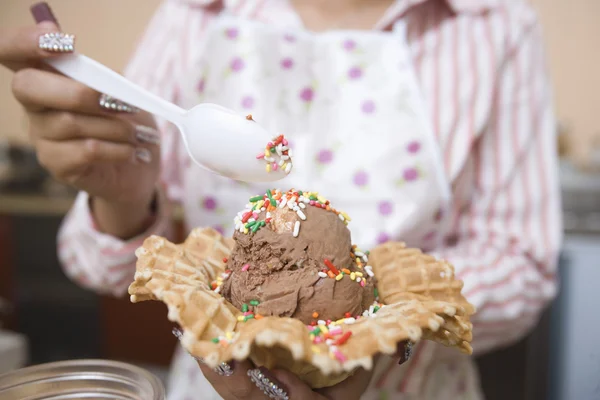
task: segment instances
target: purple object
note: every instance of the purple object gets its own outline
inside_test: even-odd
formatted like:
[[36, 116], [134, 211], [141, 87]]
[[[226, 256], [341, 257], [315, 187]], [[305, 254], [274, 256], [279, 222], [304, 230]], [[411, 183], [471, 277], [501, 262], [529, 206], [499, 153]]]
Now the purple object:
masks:
[[324, 149], [319, 152], [317, 156], [317, 160], [322, 164], [326, 164], [332, 161], [333, 157], [333, 152], [330, 150]]
[[363, 171], [359, 171], [354, 175], [354, 179], [353, 180], [355, 185], [360, 186], [365, 186], [368, 182], [368, 177], [367, 173]]
[[418, 177], [418, 171], [414, 168], [409, 168], [404, 171], [403, 176], [406, 181], [413, 181], [417, 179]]
[[379, 213], [382, 215], [388, 215], [392, 214], [393, 210], [393, 206], [391, 202], [387, 201], [382, 201], [379, 205]]
[[47, 21], [55, 23], [57, 25], [59, 25], [57, 20], [54, 15], [49, 5], [45, 2], [41, 2], [33, 5], [30, 8], [31, 13], [35, 19], [36, 23], [39, 23]]
[[308, 87], [305, 87], [300, 93], [300, 97], [303, 101], [307, 102], [311, 102], [312, 101], [314, 96], [314, 92], [312, 88]]

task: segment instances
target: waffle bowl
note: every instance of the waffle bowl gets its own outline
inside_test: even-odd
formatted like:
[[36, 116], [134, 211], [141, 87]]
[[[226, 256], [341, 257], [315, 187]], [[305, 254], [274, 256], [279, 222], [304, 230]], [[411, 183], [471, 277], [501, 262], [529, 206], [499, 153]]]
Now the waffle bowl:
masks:
[[313, 388], [332, 386], [346, 379], [359, 367], [371, 369], [376, 353], [395, 354], [399, 342], [406, 341], [432, 340], [471, 355], [472, 325], [468, 318], [476, 311], [461, 294], [462, 282], [455, 279], [453, 267], [448, 263], [424, 254], [419, 250], [407, 248], [403, 243], [392, 242], [376, 247], [370, 254], [370, 264], [377, 279], [380, 300], [383, 305], [377, 312], [365, 317], [339, 324], [338, 338], [350, 335], [344, 343], [335, 341], [335, 348], [325, 343], [314, 344], [306, 325], [295, 318], [268, 317], [243, 321], [243, 313], [210, 288], [210, 284], [225, 272], [225, 261], [233, 247], [233, 240], [224, 237], [211, 228], [194, 229], [183, 244], [177, 245], [157, 236], [150, 236], [136, 252], [138, 259], [134, 281], [129, 288], [132, 303], [154, 299], [163, 302], [168, 306], [168, 318], [182, 329], [181, 343], [186, 350], [213, 368], [224, 362], [249, 359], [258, 366], [286, 369], [294, 373]]

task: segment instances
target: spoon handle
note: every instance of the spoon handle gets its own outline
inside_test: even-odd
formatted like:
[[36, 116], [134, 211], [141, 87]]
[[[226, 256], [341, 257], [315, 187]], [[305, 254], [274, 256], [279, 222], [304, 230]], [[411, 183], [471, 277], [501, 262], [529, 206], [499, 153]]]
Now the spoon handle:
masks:
[[130, 81], [121, 75], [96, 61], [80, 54], [74, 53], [46, 60], [47, 63], [60, 72], [69, 77], [84, 84], [93, 89], [106, 94], [150, 113], [161, 117], [177, 125], [181, 125], [182, 118], [185, 113], [185, 110], [153, 94]]

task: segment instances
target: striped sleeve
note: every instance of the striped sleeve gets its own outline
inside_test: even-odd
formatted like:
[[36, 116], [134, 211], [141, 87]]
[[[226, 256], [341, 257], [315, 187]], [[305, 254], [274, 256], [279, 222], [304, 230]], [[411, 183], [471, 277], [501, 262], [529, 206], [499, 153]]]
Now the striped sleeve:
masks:
[[554, 116], [548, 76], [545, 66], [541, 33], [538, 24], [534, 23], [515, 39], [513, 48], [507, 55], [498, 79], [489, 125], [473, 149], [474, 184], [471, 190], [470, 202], [458, 220], [455, 245], [435, 253], [455, 265], [457, 277], [465, 281], [464, 292], [478, 310], [474, 317], [474, 351], [481, 352], [511, 344], [524, 336], [537, 322], [540, 313], [557, 292], [556, 269], [562, 233]]
[[[86, 193], [79, 194], [74, 205], [63, 222], [58, 237], [58, 256], [67, 275], [72, 279], [83, 286], [99, 292], [118, 296], [125, 293], [135, 270], [135, 249], [140, 246], [145, 238], [152, 234], [169, 236], [171, 224], [170, 204], [180, 202], [182, 193], [179, 134], [166, 121], [156, 121], [161, 134], [161, 182], [159, 186], [157, 220], [150, 229], [137, 237], [126, 241], [99, 232], [95, 227], [89, 207], [89, 199]], [[166, 1], [157, 10], [138, 46], [135, 54], [126, 69], [125, 74], [128, 78], [163, 98], [176, 102], [179, 90], [177, 79], [183, 75], [182, 70], [189, 62], [190, 57], [186, 48], [192, 35], [197, 36], [205, 21], [205, 12], [181, 2]]]

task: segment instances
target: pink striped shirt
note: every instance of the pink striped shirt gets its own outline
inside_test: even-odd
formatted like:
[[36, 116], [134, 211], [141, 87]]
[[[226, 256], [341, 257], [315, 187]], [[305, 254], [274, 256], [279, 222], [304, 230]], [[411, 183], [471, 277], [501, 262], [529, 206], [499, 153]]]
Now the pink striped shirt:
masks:
[[[540, 29], [535, 13], [524, 0], [398, 0], [377, 24], [376, 29], [385, 29], [401, 17], [407, 22], [409, 42], [420, 85], [428, 106], [436, 137], [443, 151], [445, 172], [451, 181], [454, 201], [450, 217], [452, 228], [443, 248], [425, 249], [454, 263], [459, 278], [464, 280], [466, 297], [479, 309], [474, 318], [474, 350], [479, 353], [510, 344], [521, 338], [535, 325], [540, 312], [556, 293], [556, 262], [561, 239], [560, 205], [555, 144], [555, 121]], [[68, 275], [86, 287], [102, 292], [122, 295], [130, 282], [134, 269], [134, 251], [149, 234], [168, 235], [170, 216], [168, 202], [183, 202], [186, 191], [180, 174], [188, 156], [181, 153], [177, 134], [162, 124], [163, 191], [160, 198], [160, 217], [149, 231], [125, 243], [95, 230], [88, 208], [87, 196], [82, 193], [66, 219], [59, 235], [59, 256]], [[202, 0], [169, 0], [161, 5], [126, 72], [131, 79], [163, 97], [177, 102], [180, 85], [191, 84], [179, 81], [198, 59], [200, 46], [195, 44], [219, 11], [220, 1]], [[400, 367], [391, 368], [391, 358], [383, 361], [365, 398], [385, 389], [391, 395], [406, 392], [433, 399], [456, 398], [460, 392], [467, 398], [480, 398], [476, 374], [470, 359], [450, 354], [431, 342], [418, 347], [411, 361]], [[293, 20], [294, 10], [286, 0], [231, 0], [223, 3], [230, 11], [272, 24], [286, 24]], [[203, 223], [194, 219], [194, 209], [185, 209], [189, 226]], [[450, 380], [441, 386], [439, 373]]]

